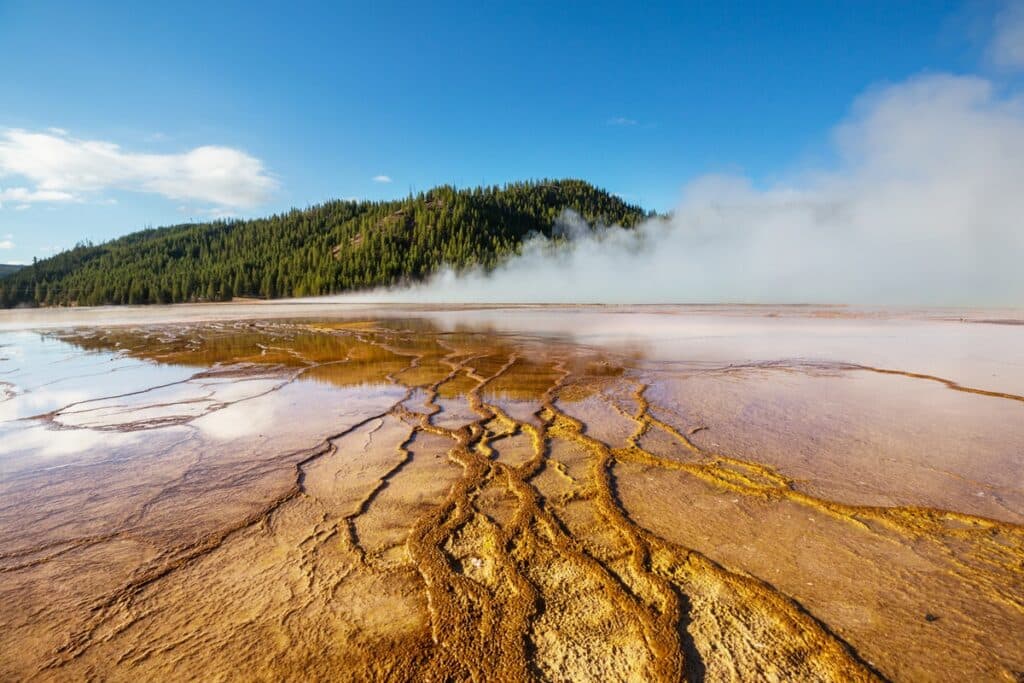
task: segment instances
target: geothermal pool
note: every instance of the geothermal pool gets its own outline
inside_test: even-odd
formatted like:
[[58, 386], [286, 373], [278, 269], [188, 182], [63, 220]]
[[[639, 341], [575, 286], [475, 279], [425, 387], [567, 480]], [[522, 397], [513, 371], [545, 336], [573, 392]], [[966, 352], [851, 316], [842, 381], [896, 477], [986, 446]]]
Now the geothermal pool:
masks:
[[1024, 327], [1015, 311], [868, 310], [837, 307], [429, 307], [272, 304], [0, 313], [0, 679], [67, 679], [710, 680], [1021, 680], [1024, 664]]

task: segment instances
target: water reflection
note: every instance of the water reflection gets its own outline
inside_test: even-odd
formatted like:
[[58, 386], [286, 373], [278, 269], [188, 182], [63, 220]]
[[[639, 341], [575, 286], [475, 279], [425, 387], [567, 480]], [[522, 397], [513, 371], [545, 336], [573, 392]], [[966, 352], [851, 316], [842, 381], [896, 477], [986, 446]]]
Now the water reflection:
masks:
[[[86, 673], [110, 661], [132, 662], [155, 641], [187, 644], [132, 663], [155, 678], [186, 660], [213, 672], [222, 653], [265, 653], [268, 672], [299, 643], [319, 652], [359, 643], [358, 663], [390, 661], [396, 651], [429, 658], [440, 637], [477, 646], [512, 633], [507, 650], [558, 668], [561, 642], [606, 644], [610, 632], [621, 634], [612, 651], [595, 654], [605, 664], [628, 650], [638, 680], [660, 677], [656, 654], [693, 649], [712, 679], [736, 674], [738, 661], [756, 661], [786, 680], [861, 671], [861, 652], [893, 677], [924, 678], [963, 668], [966, 678], [990, 678], [1016, 665], [1012, 634], [1019, 623], [1022, 487], [1017, 458], [1024, 439], [1020, 397], [979, 393], [940, 378], [856, 365], [854, 360], [903, 354], [908, 341], [890, 337], [909, 325], [841, 321], [803, 335], [794, 322], [728, 318], [713, 326], [650, 312], [600, 315], [591, 311], [567, 321], [533, 311], [549, 328], [530, 331], [526, 314], [509, 322], [488, 313], [476, 327], [463, 312], [433, 319], [233, 321], [9, 334], [0, 339], [0, 600], [13, 607], [0, 616], [0, 671]], [[961, 378], [993, 366], [1012, 376], [1016, 355], [997, 344]], [[626, 321], [651, 328], [647, 345], [605, 345], [627, 333]], [[929, 328], [936, 349], [957, 345], [944, 321]], [[934, 596], [953, 596], [938, 630], [920, 616], [947, 607]], [[555, 329], [575, 326], [575, 341]]]

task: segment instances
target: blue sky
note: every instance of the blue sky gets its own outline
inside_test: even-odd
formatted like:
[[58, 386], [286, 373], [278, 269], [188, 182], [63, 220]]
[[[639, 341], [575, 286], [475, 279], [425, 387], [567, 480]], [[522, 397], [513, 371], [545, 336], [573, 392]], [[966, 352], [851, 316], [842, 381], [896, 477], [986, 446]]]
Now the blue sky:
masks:
[[583, 177], [654, 210], [671, 210], [687, 182], [709, 172], [741, 173], [760, 184], [805, 165], [829, 164], [831, 130], [848, 116], [854, 99], [868, 90], [928, 73], [981, 74], [1003, 89], [1019, 82], [1011, 43], [1002, 57], [992, 51], [999, 18], [1018, 6], [943, 2], [483, 3], [93, 3], [0, 1], [0, 262], [26, 262], [84, 239], [99, 241], [142, 228], [222, 215], [260, 215], [333, 198], [389, 198], [444, 183], [471, 185], [541, 177]]

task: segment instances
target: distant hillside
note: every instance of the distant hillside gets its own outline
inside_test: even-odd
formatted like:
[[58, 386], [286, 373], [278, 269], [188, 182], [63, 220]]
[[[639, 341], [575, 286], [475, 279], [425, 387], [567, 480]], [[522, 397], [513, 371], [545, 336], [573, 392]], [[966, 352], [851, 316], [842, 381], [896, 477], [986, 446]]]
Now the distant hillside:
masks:
[[16, 272], [24, 266], [19, 265], [9, 264], [0, 264], [0, 278], [3, 278]]
[[335, 201], [262, 219], [188, 224], [142, 231], [99, 245], [81, 245], [13, 273], [0, 282], [1, 306], [134, 304], [229, 300], [237, 295], [270, 298], [329, 294], [422, 279], [446, 264], [459, 269], [476, 264], [491, 268], [518, 249], [526, 235], [536, 232], [551, 237], [554, 221], [566, 209], [574, 210], [590, 223], [634, 225], [645, 216], [643, 210], [581, 180], [529, 182], [461, 190], [446, 186], [400, 200], [381, 202]]

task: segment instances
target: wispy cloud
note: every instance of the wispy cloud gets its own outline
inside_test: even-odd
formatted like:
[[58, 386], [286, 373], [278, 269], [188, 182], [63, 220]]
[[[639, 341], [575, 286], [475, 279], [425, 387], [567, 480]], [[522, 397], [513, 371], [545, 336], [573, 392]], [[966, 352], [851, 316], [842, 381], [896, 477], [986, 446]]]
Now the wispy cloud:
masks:
[[7, 235], [3, 236], [3, 239], [0, 239], [0, 249], [10, 250], [15, 248], [15, 245], [12, 239], [12, 235]]
[[11, 187], [0, 191], [0, 201], [5, 199], [27, 203], [83, 200], [106, 190], [122, 190], [157, 194], [171, 199], [200, 202], [229, 207], [251, 207], [263, 202], [277, 186], [260, 160], [236, 149], [219, 146], [203, 146], [178, 154], [152, 154], [129, 152], [112, 142], [74, 138], [60, 129], [52, 128], [43, 133], [17, 129], [0, 130], [0, 176], [21, 178], [35, 187]]
[[638, 121], [634, 119], [620, 116], [621, 117], [615, 117], [608, 119], [607, 124], [614, 126], [634, 126], [638, 124]]
[[378, 183], [389, 183], [393, 182], [391, 177], [387, 175], [381, 174], [373, 177], [372, 180]]
[[234, 218], [240, 215], [238, 211], [229, 207], [216, 206], [212, 207], [182, 205], [177, 207], [178, 212], [191, 217], [198, 216], [215, 219], [225, 219]]
[[989, 48], [990, 57], [998, 65], [1011, 68], [1024, 68], [1024, 0], [1010, 0], [995, 17], [993, 38]]
[[5, 201], [15, 201], [24, 203], [41, 202], [64, 202], [71, 201], [75, 198], [71, 193], [53, 190], [33, 190], [23, 187], [12, 187], [8, 188], [0, 188], [0, 202]]

